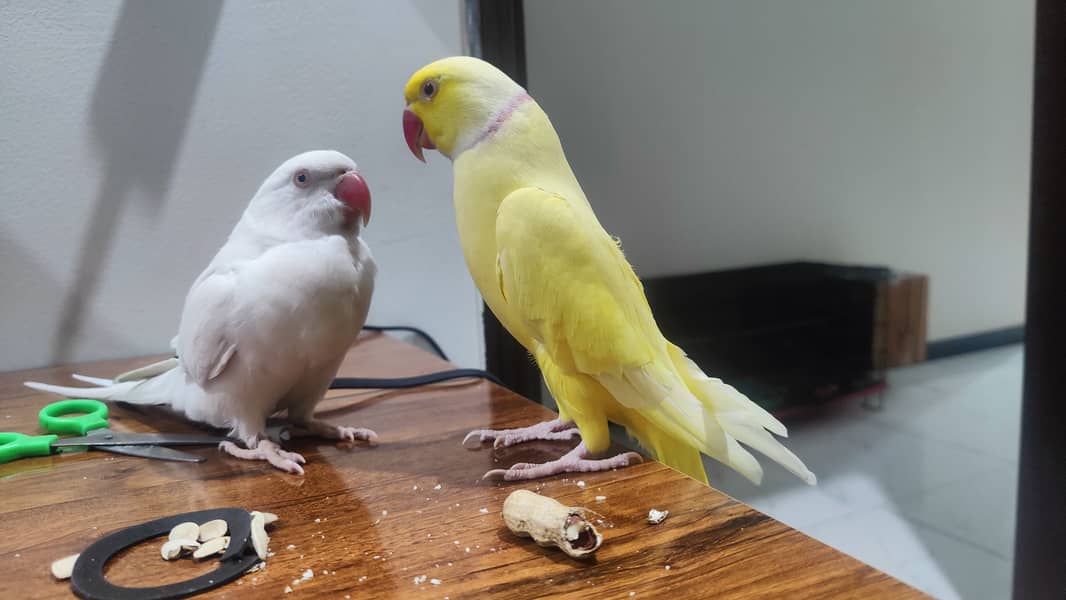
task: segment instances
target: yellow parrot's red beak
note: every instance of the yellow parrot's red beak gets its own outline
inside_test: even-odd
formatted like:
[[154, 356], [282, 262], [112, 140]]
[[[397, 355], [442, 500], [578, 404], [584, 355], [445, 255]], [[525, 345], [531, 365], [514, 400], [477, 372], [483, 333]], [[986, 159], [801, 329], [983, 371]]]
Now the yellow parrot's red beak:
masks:
[[423, 149], [435, 149], [436, 147], [428, 135], [420, 118], [408, 108], [404, 110], [403, 117], [403, 130], [405, 139], [409, 148], [416, 158], [425, 163]]

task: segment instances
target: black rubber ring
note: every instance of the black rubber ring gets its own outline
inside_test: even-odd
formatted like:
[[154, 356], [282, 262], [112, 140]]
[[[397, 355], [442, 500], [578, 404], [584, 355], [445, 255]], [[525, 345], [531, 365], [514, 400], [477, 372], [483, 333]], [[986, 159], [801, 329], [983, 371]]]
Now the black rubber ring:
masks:
[[[188, 597], [220, 586], [239, 577], [260, 560], [255, 553], [243, 553], [249, 545], [251, 516], [246, 510], [238, 508], [223, 508], [186, 513], [162, 518], [116, 531], [94, 542], [77, 559], [71, 576], [71, 585], [75, 594], [87, 600], [165, 600]], [[102, 573], [107, 562], [122, 550], [153, 538], [167, 534], [174, 526], [187, 521], [202, 523], [215, 519], [224, 519], [229, 527], [230, 543], [220, 560], [221, 566], [216, 570], [193, 579], [156, 587], [121, 587], [108, 582]]]

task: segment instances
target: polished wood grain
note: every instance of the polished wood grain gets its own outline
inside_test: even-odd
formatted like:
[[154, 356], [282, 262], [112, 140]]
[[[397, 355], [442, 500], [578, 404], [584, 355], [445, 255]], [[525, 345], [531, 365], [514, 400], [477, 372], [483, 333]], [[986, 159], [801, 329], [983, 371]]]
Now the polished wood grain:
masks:
[[[208, 448], [193, 450], [210, 458], [202, 464], [182, 464], [93, 452], [26, 459], [0, 466], [0, 565], [0, 598], [70, 598], [69, 583], [53, 581], [48, 569], [52, 560], [78, 551], [108, 532], [170, 514], [226, 506], [273, 511], [281, 517], [273, 529], [267, 568], [206, 594], [224, 598], [322, 597], [327, 598], [652, 598], [826, 598], [921, 597], [919, 592], [732, 499], [652, 461], [615, 472], [558, 477], [533, 483], [499, 484], [479, 481], [485, 470], [525, 459], [543, 460], [557, 455], [566, 445], [543, 445], [494, 455], [491, 450], [467, 451], [459, 442], [473, 428], [518, 426], [551, 416], [543, 407], [485, 382], [463, 382], [400, 392], [334, 391], [319, 407], [319, 415], [333, 422], [370, 427], [381, 435], [376, 447], [302, 439], [287, 442], [308, 459], [305, 476], [286, 475], [261, 463], [240, 461]], [[499, 514], [508, 492], [521, 488], [533, 489], [568, 504], [588, 507], [603, 515], [605, 542], [593, 561], [581, 562], [508, 532]], [[353, 348], [342, 369], [343, 375], [385, 377], [418, 374], [450, 367], [447, 363], [392, 338], [369, 334]], [[35, 433], [37, 410], [55, 397], [23, 388], [24, 379], [68, 383], [73, 367], [0, 374], [0, 429]], [[151, 585], [180, 580], [214, 568], [206, 563], [161, 561], [156, 540], [121, 555], [108, 567], [108, 578], [122, 585]], [[194, 426], [154, 408], [136, 410], [115, 406], [111, 418], [113, 429], [124, 431], [196, 431]], [[79, 365], [76, 372], [107, 377], [146, 360], [131, 360]], [[652, 507], [671, 511], [668, 520], [656, 526], [645, 523], [647, 511]], [[293, 584], [309, 568], [314, 578]]]

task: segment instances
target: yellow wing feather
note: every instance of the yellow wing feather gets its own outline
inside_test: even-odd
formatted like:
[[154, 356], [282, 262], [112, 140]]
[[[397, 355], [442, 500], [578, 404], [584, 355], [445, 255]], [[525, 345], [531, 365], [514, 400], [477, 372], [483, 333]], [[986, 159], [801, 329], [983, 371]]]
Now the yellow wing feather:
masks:
[[496, 222], [499, 280], [505, 300], [523, 319], [536, 339], [562, 368], [592, 375], [606, 374], [620, 376], [625, 370], [651, 363], [654, 353], [633, 305], [644, 301], [642, 292], [636, 286], [628, 263], [616, 259], [621, 255], [614, 242], [602, 229], [588, 210], [571, 205], [566, 198], [534, 188], [523, 188], [508, 195], [499, 208]]

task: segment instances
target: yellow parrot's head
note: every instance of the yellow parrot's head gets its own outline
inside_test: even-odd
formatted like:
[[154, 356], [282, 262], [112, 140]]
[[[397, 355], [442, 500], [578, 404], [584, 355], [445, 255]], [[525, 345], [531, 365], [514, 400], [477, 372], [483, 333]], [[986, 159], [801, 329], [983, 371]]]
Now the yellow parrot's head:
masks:
[[436, 149], [453, 160], [464, 150], [472, 145], [516, 96], [525, 94], [525, 90], [497, 68], [482, 60], [463, 55], [439, 60], [424, 66], [412, 75], [405, 87], [404, 95], [406, 106], [403, 115], [403, 130], [409, 148], [416, 157], [424, 162], [423, 149]]

